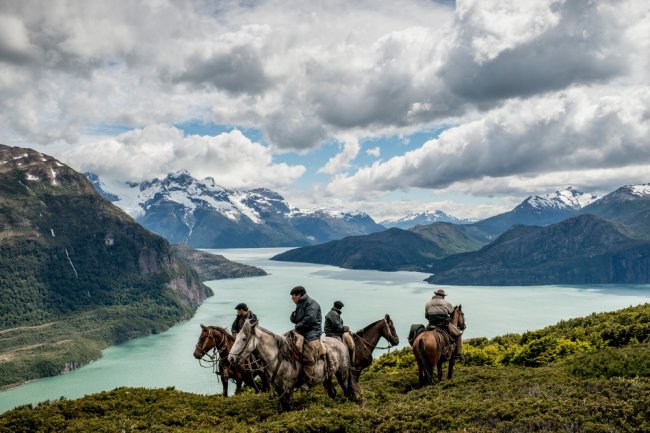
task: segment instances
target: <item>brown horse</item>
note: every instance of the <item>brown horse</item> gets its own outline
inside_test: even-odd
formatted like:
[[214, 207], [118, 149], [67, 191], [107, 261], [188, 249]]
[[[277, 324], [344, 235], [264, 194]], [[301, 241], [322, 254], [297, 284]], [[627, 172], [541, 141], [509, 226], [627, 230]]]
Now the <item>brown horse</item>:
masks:
[[[415, 338], [412, 348], [418, 365], [419, 379], [420, 385], [427, 385], [433, 383], [433, 366], [437, 366], [437, 373], [438, 381], [442, 381], [442, 367], [444, 362], [448, 360], [448, 371], [447, 378], [451, 380], [455, 361], [454, 355], [455, 349], [454, 339], [445, 332], [435, 328], [423, 332]], [[465, 330], [465, 320], [461, 305], [457, 305], [454, 309], [451, 315], [451, 323], [461, 330]]]
[[364, 328], [356, 332], [351, 334], [355, 343], [355, 355], [351, 370], [354, 377], [357, 382], [363, 370], [370, 366], [373, 360], [372, 353], [375, 349], [380, 338], [383, 337], [388, 341], [391, 347], [399, 344], [399, 339], [390, 316], [387, 313], [384, 318], [372, 323]]
[[[267, 378], [262, 371], [252, 371], [248, 369], [240, 363], [236, 364], [230, 363], [227, 359], [229, 353], [236, 338], [223, 328], [215, 326], [206, 326], [201, 324], [202, 330], [195, 348], [193, 355], [195, 358], [201, 360], [207, 355], [213, 364], [216, 364], [216, 371], [221, 379], [223, 390], [223, 396], [228, 396], [228, 383], [231, 378], [236, 384], [235, 394], [241, 393], [243, 383], [253, 388], [257, 394], [260, 390], [268, 391], [269, 387]], [[260, 377], [262, 382], [261, 387], [255, 380], [256, 375]], [[213, 353], [210, 356], [211, 349]]]

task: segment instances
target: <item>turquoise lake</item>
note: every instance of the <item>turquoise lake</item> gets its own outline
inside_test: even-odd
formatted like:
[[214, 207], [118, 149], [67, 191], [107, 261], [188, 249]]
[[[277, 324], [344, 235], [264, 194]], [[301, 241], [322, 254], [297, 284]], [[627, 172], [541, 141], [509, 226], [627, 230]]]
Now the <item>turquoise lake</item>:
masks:
[[[355, 330], [382, 318], [386, 312], [391, 315], [400, 338], [400, 346], [405, 346], [410, 324], [424, 322], [424, 306], [436, 287], [444, 287], [448, 294], [447, 298], [453, 305], [462, 304], [467, 322], [466, 338], [482, 336], [490, 337], [507, 333], [519, 333], [553, 324], [561, 320], [650, 302], [650, 285], [545, 286], [507, 287], [447, 286], [432, 286], [422, 281], [428, 274], [409, 272], [352, 271], [329, 266], [271, 261], [267, 258], [287, 249], [231, 249], [207, 251], [221, 254], [232, 260], [263, 267], [270, 275], [261, 277], [206, 282], [216, 294], [204, 302], [191, 320], [178, 324], [162, 334], [140, 338], [105, 350], [102, 358], [80, 369], [64, 375], [37, 380], [16, 388], [0, 393], [0, 413], [19, 405], [64, 397], [73, 398], [122, 386], [155, 388], [174, 387], [179, 390], [208, 395], [221, 393], [221, 385], [210, 368], [202, 368], [192, 354], [200, 332], [200, 323], [222, 326], [229, 329], [235, 315], [234, 306], [243, 301], [257, 314], [262, 326], [279, 333], [292, 329], [288, 317], [295, 307], [289, 295], [290, 288], [302, 284], [311, 296], [319, 302], [324, 316], [336, 299], [345, 303], [342, 316], [346, 325]], [[375, 357], [381, 355], [382, 351], [375, 351]]]

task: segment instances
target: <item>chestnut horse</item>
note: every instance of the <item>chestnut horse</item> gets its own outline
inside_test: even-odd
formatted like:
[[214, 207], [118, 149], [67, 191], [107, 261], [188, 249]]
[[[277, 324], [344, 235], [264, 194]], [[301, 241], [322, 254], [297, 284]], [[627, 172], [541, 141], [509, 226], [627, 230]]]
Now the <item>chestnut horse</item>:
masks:
[[[229, 353], [235, 340], [235, 338], [223, 328], [215, 326], [207, 326], [200, 324], [202, 330], [195, 348], [193, 355], [196, 359], [202, 360], [206, 355], [210, 358], [211, 362], [216, 363], [216, 370], [221, 380], [223, 389], [222, 396], [228, 396], [228, 383], [231, 378], [236, 384], [235, 394], [240, 393], [242, 388], [242, 382], [254, 389], [256, 393], [261, 390], [268, 391], [269, 387], [267, 378], [262, 371], [253, 371], [249, 370], [243, 365], [230, 363], [227, 359]], [[260, 376], [262, 382], [261, 387], [255, 380], [255, 376]], [[208, 354], [212, 349], [213, 355]]]
[[355, 333], [351, 333], [355, 344], [355, 355], [351, 370], [354, 377], [357, 382], [363, 370], [370, 366], [373, 360], [372, 353], [375, 349], [380, 338], [382, 337], [388, 341], [391, 347], [399, 344], [399, 339], [390, 316], [387, 313], [384, 318], [372, 323], [364, 328]]
[[[455, 361], [454, 353], [455, 349], [454, 338], [448, 335], [448, 333], [435, 328], [433, 329], [428, 329], [417, 336], [414, 341], [412, 347], [418, 366], [419, 379], [420, 385], [427, 385], [433, 383], [433, 367], [437, 366], [437, 372], [438, 380], [442, 381], [442, 367], [444, 362], [448, 360], [448, 371], [447, 378], [451, 380]], [[465, 320], [461, 305], [457, 305], [454, 309], [451, 315], [451, 323], [461, 331], [465, 329]]]

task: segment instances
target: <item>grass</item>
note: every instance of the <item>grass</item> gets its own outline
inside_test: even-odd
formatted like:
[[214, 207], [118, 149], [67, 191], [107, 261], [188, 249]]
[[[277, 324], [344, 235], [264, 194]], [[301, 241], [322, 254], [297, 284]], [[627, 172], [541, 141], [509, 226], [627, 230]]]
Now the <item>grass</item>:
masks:
[[[34, 406], [26, 405], [0, 415], [0, 432], [212, 432], [519, 432], [650, 432], [650, 339], [638, 340], [644, 334], [649, 304], [616, 312], [596, 315], [521, 335], [509, 335], [490, 340], [478, 339], [467, 348], [476, 351], [497, 347], [498, 342], [502, 343], [503, 353], [526, 353], [524, 364], [517, 365], [514, 356], [494, 356], [499, 362], [478, 363], [469, 356], [466, 364], [457, 365], [453, 378], [422, 389], [417, 382], [417, 370], [412, 353], [408, 348], [392, 352], [379, 358], [361, 378], [363, 396], [361, 402], [349, 402], [340, 396], [330, 400], [321, 388], [295, 393], [292, 412], [280, 413], [278, 400], [274, 395], [245, 393], [237, 397], [204, 396], [168, 389], [120, 388], [74, 400], [51, 401]], [[622, 343], [621, 334], [609, 332], [628, 317], [635, 317], [634, 335], [624, 332], [627, 343]], [[587, 340], [594, 342], [587, 351], [555, 351], [569, 341], [578, 345]], [[537, 340], [545, 350], [534, 352], [524, 349]], [[554, 359], [542, 365], [534, 358], [547, 359], [551, 352]]]

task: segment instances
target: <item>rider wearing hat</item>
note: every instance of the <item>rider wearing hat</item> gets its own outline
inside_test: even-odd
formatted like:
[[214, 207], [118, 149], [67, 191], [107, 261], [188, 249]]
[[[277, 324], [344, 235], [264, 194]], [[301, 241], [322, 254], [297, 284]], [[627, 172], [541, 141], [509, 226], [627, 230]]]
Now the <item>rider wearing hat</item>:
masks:
[[251, 319], [257, 322], [257, 316], [251, 311], [250, 311], [245, 303], [240, 303], [235, 307], [236, 313], [236, 317], [231, 327], [231, 331], [234, 337], [240, 331], [244, 324], [247, 319]]
[[445, 299], [446, 293], [444, 289], [439, 288], [434, 292], [434, 296], [428, 301], [425, 307], [425, 318], [429, 321], [429, 325], [433, 327], [437, 327], [447, 331], [451, 336], [455, 338], [456, 346], [455, 358], [462, 358], [462, 337], [458, 329], [451, 329], [450, 319], [454, 309], [453, 305]]

